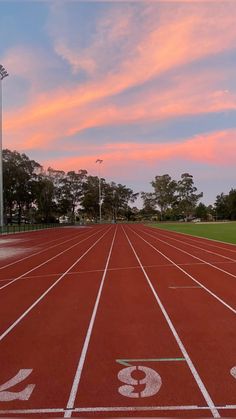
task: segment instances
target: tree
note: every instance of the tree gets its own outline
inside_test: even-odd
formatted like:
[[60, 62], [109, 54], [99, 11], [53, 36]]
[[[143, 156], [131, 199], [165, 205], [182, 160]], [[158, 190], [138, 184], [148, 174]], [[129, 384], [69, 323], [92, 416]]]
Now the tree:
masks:
[[197, 203], [199, 199], [203, 196], [203, 193], [197, 193], [197, 189], [194, 185], [193, 176], [188, 173], [183, 173], [180, 180], [178, 181], [177, 186], [178, 198], [177, 202], [179, 213], [181, 213], [184, 217], [186, 219], [193, 214], [194, 211]]
[[52, 221], [54, 222], [56, 218], [55, 213], [57, 212], [57, 208], [55, 200], [55, 188], [52, 180], [44, 173], [37, 177], [37, 181], [34, 183], [35, 197], [35, 203], [37, 210], [36, 217], [34, 221], [47, 223]]
[[228, 195], [222, 193], [218, 195], [217, 194], [215, 205], [216, 219], [227, 219], [230, 217], [228, 201]]
[[159, 206], [161, 215], [161, 219], [163, 219], [165, 213], [168, 207], [173, 205], [172, 204], [174, 203], [175, 199], [176, 190], [177, 186], [177, 182], [171, 178], [170, 174], [165, 174], [160, 176], [156, 176], [154, 181], [151, 182], [151, 184], [154, 189], [154, 202]]
[[208, 216], [208, 207], [204, 204], [200, 202], [196, 208], [195, 209], [195, 215], [196, 217], [201, 219], [203, 220], [207, 220]]
[[133, 216], [133, 212], [129, 206], [129, 203], [133, 203], [137, 199], [138, 193], [134, 193], [132, 189], [126, 187], [125, 185], [117, 184], [114, 181], [109, 184], [104, 184], [103, 191], [104, 198], [103, 205], [103, 213], [108, 215], [112, 219], [115, 221], [120, 217], [127, 218], [128, 220]]
[[141, 197], [143, 201], [143, 207], [141, 211], [140, 210], [140, 215], [145, 218], [150, 218], [157, 214], [156, 205], [155, 194], [150, 192], [146, 193], [147, 192], [141, 192]]
[[87, 177], [87, 170], [80, 170], [76, 173], [75, 171], [70, 171], [65, 175], [64, 173], [63, 179], [62, 177], [60, 188], [57, 189], [58, 200], [58, 204], [61, 214], [67, 214], [70, 216], [71, 222], [75, 222], [75, 213], [79, 206], [82, 200], [84, 193], [84, 185], [86, 181]]
[[16, 213], [18, 219], [18, 223], [21, 223], [23, 212], [27, 215], [35, 199], [34, 190], [34, 183], [36, 180], [38, 175], [42, 170], [42, 166], [34, 160], [30, 160], [29, 157], [16, 151], [11, 151], [7, 149], [3, 151], [3, 173], [4, 195], [4, 201], [5, 211], [8, 215], [8, 221], [12, 223], [13, 212]]
[[231, 189], [228, 196], [228, 206], [230, 218], [232, 220], [236, 220], [236, 189]]
[[[97, 176], [93, 176], [89, 175], [88, 177], [87, 175], [86, 181], [83, 185], [83, 195], [81, 199], [80, 203], [82, 210], [81, 209], [82, 214], [91, 220], [95, 220], [97, 223], [99, 211], [99, 179]], [[101, 187], [103, 191], [105, 180], [106, 179], [101, 178]]]

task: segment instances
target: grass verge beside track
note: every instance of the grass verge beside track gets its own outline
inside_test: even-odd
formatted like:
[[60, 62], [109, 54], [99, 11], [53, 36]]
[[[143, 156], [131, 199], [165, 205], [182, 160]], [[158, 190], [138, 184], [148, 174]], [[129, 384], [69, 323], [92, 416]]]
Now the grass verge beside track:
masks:
[[192, 235], [194, 236], [203, 237], [220, 241], [225, 242], [236, 244], [236, 222], [217, 222], [203, 223], [205, 222], [199, 223], [168, 223], [162, 222], [164, 223], [157, 223], [150, 225], [153, 227], [159, 228], [167, 230], [179, 232]]

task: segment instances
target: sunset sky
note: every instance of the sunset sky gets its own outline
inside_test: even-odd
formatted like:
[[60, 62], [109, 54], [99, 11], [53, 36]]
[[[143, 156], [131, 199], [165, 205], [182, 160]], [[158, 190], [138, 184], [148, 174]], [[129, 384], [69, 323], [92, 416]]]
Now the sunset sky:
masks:
[[3, 147], [23, 152], [40, 163], [46, 168], [51, 167], [65, 171], [87, 169], [90, 174], [98, 175], [97, 159], [103, 159], [100, 172], [106, 180], [124, 184], [132, 188], [135, 192], [152, 190], [150, 183], [156, 175], [169, 174], [177, 181], [183, 172], [188, 172], [194, 176], [195, 185], [204, 193], [203, 202], [207, 204], [214, 203], [216, 195], [236, 187], [236, 0], [173, 0], [94, 1], [88, 0], [52, 0], [44, 1], [0, 0], [0, 62], [8, 71], [10, 76], [3, 80]]

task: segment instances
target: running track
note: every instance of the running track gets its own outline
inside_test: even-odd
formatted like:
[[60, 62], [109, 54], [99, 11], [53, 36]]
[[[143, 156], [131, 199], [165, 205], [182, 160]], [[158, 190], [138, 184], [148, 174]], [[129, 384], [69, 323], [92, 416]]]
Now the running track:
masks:
[[142, 225], [124, 225], [104, 225], [82, 228], [66, 228], [0, 237], [0, 248], [5, 256], [0, 259], [0, 416], [9, 417], [129, 417], [200, 417], [236, 417], [236, 246], [152, 228]]

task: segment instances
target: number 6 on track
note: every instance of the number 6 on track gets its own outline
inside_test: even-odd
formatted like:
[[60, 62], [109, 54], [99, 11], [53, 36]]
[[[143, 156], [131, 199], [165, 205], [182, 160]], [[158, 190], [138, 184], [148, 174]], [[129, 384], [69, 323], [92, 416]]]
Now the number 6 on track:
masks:
[[[135, 366], [131, 367], [127, 367], [119, 371], [118, 375], [118, 379], [122, 382], [126, 384], [119, 387], [118, 391], [122, 395], [126, 397], [134, 398], [138, 398], [149, 397], [155, 395], [160, 389], [162, 382], [160, 375], [154, 370], [150, 368], [143, 366]], [[133, 378], [132, 373], [137, 370], [142, 371], [145, 375], [144, 379], [138, 380]], [[135, 386], [145, 384], [145, 389], [141, 391], [135, 391]]]

